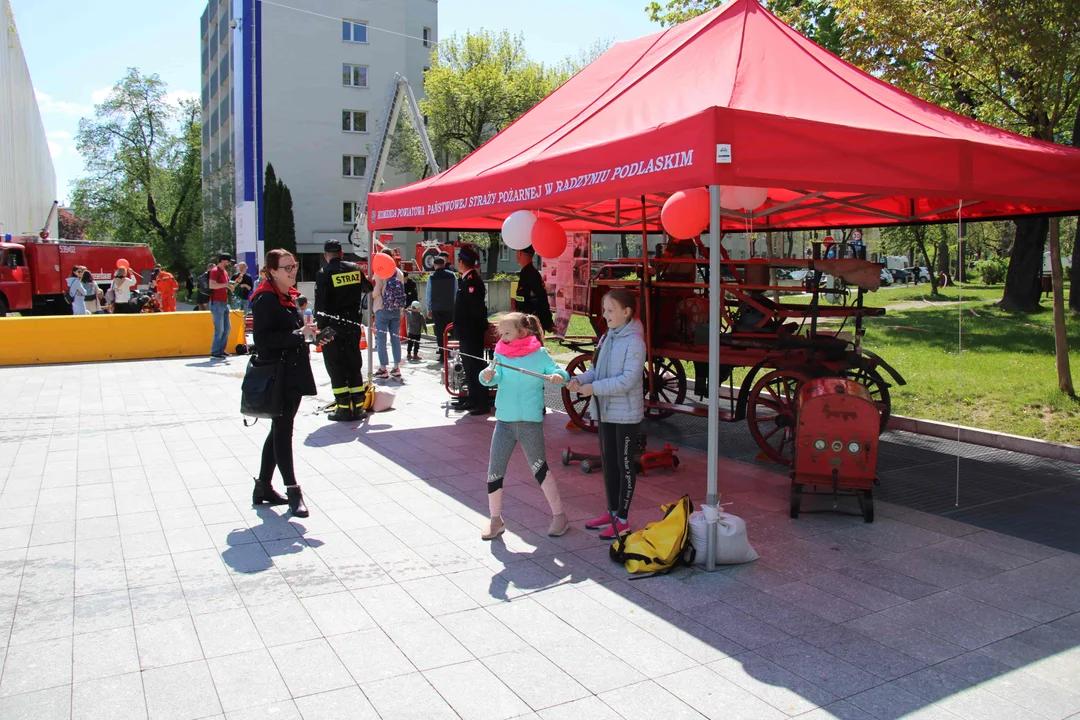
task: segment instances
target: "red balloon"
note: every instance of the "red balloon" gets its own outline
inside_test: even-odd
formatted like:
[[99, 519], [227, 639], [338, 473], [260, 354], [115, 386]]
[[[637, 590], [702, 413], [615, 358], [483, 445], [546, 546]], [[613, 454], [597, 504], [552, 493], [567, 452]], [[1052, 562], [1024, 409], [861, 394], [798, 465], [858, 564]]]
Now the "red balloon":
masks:
[[387, 279], [391, 277], [395, 274], [397, 268], [393, 258], [383, 253], [377, 253], [372, 260], [372, 264], [375, 275], [383, 279]]
[[548, 217], [538, 217], [531, 231], [531, 243], [534, 249], [543, 258], [554, 258], [559, 256], [565, 251], [567, 244], [567, 238], [566, 233], [556, 221]]
[[121, 268], [130, 269], [129, 263], [125, 258], [121, 258], [117, 260], [117, 268]]
[[707, 230], [709, 226], [710, 197], [706, 189], [698, 187], [676, 192], [666, 201], [662, 209], [661, 218], [664, 229], [672, 237], [682, 240], [690, 239], [698, 236]]

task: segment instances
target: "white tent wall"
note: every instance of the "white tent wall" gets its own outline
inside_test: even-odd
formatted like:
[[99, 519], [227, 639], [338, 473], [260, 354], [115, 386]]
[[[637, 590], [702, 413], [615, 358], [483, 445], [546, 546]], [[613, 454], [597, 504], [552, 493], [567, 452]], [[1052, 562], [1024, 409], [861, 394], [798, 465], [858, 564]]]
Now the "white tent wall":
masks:
[[[12, 10], [8, 0], [0, 0], [3, 24], [0, 52], [0, 224], [0, 235], [36, 234], [44, 228], [56, 197], [56, 178], [46, 135], [16, 27]], [[58, 238], [58, 218], [53, 214], [48, 229], [51, 238]]]

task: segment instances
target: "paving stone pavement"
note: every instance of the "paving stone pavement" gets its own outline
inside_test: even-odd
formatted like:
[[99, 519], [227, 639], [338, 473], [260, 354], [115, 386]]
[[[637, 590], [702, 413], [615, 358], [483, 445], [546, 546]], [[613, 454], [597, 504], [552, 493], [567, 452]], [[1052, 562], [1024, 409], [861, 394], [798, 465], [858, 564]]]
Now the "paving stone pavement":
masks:
[[[720, 477], [726, 509], [746, 519], [759, 561], [710, 573], [685, 568], [663, 577], [630, 581], [581, 521], [604, 511], [602, 480], [557, 463], [566, 445], [589, 448], [594, 438], [565, 430], [565, 416], [552, 412], [545, 419], [548, 453], [575, 526], [564, 538], [547, 538], [548, 509], [519, 452], [505, 484], [507, 535], [492, 544], [478, 538], [486, 513], [485, 462], [494, 421], [448, 413], [432, 372], [412, 366], [393, 409], [361, 425], [329, 424], [306, 398], [296, 428], [297, 472], [312, 513], [306, 520], [250, 504], [251, 483], [267, 424], [245, 428], [237, 411], [243, 357], [223, 362], [188, 359], [0, 369], [5, 400], [0, 420], [0, 718], [238, 719], [429, 718], [842, 718], [1059, 719], [1080, 714], [1080, 556], [954, 521], [879, 502], [877, 522], [827, 514], [788, 519], [786, 478], [774, 471], [726, 459]], [[658, 506], [687, 492], [699, 503], [705, 492], [704, 454], [685, 448], [679, 470], [640, 477], [632, 520], [636, 526], [660, 516]], [[330, 398], [325, 373], [313, 356], [321, 394]]]

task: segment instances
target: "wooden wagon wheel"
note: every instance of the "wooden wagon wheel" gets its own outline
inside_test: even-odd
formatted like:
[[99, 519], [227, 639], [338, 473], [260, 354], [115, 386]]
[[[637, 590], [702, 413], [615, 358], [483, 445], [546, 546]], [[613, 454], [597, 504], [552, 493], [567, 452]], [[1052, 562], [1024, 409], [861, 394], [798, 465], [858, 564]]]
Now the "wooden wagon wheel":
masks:
[[[564, 386], [561, 391], [564, 407], [572, 422], [575, 426], [583, 430], [594, 433], [598, 432], [598, 425], [594, 417], [587, 413], [593, 400], [593, 396], [583, 396], [576, 393], [572, 393]], [[567, 366], [566, 370], [572, 379], [577, 375], [582, 374], [592, 366], [592, 354], [587, 353], [576, 356]]]
[[842, 376], [858, 383], [868, 390], [879, 412], [880, 418], [880, 431], [884, 432], [891, 414], [891, 398], [889, 390], [890, 385], [886, 382], [874, 368], [862, 367], [857, 367], [840, 372]]
[[[685, 400], [687, 391], [687, 379], [685, 369], [681, 361], [665, 358], [653, 358], [653, 392], [649, 393], [649, 371], [647, 365], [643, 370], [643, 390], [646, 401], [658, 402], [672, 404], [680, 404]], [[673, 415], [675, 411], [645, 407], [645, 417], [654, 420], [665, 419]]]
[[796, 405], [797, 393], [801, 385], [809, 379], [802, 371], [778, 369], [766, 374], [756, 382], [749, 395], [747, 407], [747, 419], [752, 437], [769, 459], [779, 464], [790, 465], [793, 460], [797, 411]]

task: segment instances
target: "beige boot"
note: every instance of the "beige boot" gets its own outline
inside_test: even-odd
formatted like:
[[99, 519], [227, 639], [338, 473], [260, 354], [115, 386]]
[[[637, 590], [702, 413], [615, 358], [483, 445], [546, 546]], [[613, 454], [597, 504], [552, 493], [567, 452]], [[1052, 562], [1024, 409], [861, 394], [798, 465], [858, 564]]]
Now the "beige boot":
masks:
[[550, 526], [549, 527], [548, 536], [553, 537], [558, 537], [564, 535], [568, 530], [570, 526], [569, 520], [565, 514], [559, 514], [554, 517]]
[[500, 536], [505, 531], [505, 526], [501, 517], [494, 517], [489, 520], [489, 522], [482, 535], [482, 539], [488, 541], [493, 540]]

